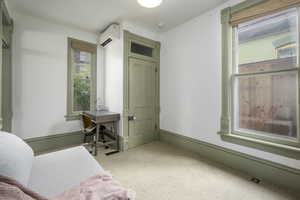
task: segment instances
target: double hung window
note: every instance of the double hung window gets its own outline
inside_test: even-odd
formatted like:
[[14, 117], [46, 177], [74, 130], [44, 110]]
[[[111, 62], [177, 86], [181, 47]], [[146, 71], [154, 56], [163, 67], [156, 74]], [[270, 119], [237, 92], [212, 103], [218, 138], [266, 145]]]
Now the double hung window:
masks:
[[266, 7], [272, 0], [257, 2], [252, 4], [246, 3], [240, 4], [236, 7], [224, 9], [222, 12], [223, 41], [222, 82], [222, 108], [221, 129], [220, 133], [225, 140], [236, 143], [258, 148], [264, 150], [299, 158], [300, 149], [299, 124], [299, 28], [299, 13], [298, 4], [289, 4], [289, 0], [283, 5], [277, 5], [276, 9], [270, 11], [271, 7]]

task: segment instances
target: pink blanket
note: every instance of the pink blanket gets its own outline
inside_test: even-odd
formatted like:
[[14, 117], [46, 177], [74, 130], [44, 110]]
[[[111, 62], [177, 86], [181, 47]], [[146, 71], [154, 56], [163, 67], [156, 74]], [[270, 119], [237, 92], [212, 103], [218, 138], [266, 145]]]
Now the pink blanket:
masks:
[[18, 182], [6, 177], [0, 175], [0, 200], [134, 200], [135, 196], [134, 192], [129, 191], [123, 188], [118, 182], [114, 181], [111, 175], [107, 173], [101, 173], [82, 182], [77, 186], [66, 191], [62, 194], [50, 199], [43, 197], [18, 183]]
[[134, 200], [134, 196], [133, 192], [131, 192], [121, 187], [119, 183], [113, 180], [111, 175], [107, 173], [102, 173], [90, 178], [85, 181], [81, 182], [80, 185], [73, 188], [64, 192], [64, 193], [56, 197], [51, 199], [52, 200], [130, 200]]
[[29, 189], [25, 187], [21, 184], [14, 180], [10, 178], [3, 176], [0, 175], [0, 200], [48, 200], [48, 199], [43, 197]]

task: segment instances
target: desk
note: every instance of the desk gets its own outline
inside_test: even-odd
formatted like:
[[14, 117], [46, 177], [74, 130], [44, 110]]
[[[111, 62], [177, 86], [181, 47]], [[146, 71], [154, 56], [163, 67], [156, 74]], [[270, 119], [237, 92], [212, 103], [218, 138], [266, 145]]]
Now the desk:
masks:
[[[120, 120], [120, 114], [107, 111], [86, 111], [88, 112], [84, 112], [84, 114], [88, 115], [93, 121], [96, 125], [96, 141], [102, 145], [115, 144], [116, 146], [116, 150], [112, 152], [107, 153], [106, 155], [108, 155], [119, 152], [119, 141], [118, 126], [117, 128], [118, 123]], [[99, 134], [100, 126], [106, 124], [113, 124], [112, 127], [112, 132], [115, 139], [113, 142], [107, 143], [99, 142]], [[95, 146], [95, 155], [97, 155], [97, 143]]]

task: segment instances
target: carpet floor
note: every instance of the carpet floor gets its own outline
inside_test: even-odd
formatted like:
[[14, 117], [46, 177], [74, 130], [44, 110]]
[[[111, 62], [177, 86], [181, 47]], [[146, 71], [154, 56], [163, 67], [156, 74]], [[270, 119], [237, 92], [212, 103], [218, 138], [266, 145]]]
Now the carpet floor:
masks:
[[269, 183], [263, 182], [256, 184], [250, 181], [250, 177], [240, 172], [215, 162], [202, 158], [197, 154], [180, 149], [162, 142], [154, 142], [129, 150], [129, 151], [108, 156], [100, 152], [96, 158], [97, 160], [105, 170], [110, 171], [116, 179], [120, 181], [124, 187], [133, 189], [137, 194], [137, 200], [300, 200], [300, 195], [295, 192]]

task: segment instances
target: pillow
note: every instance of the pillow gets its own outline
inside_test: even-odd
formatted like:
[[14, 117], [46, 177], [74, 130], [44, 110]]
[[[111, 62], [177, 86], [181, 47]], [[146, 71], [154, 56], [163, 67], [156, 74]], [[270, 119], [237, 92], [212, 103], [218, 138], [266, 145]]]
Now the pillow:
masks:
[[0, 175], [9, 177], [19, 182], [25, 186], [27, 186], [29, 179], [34, 158], [33, 150], [20, 138], [12, 134], [0, 131]]

